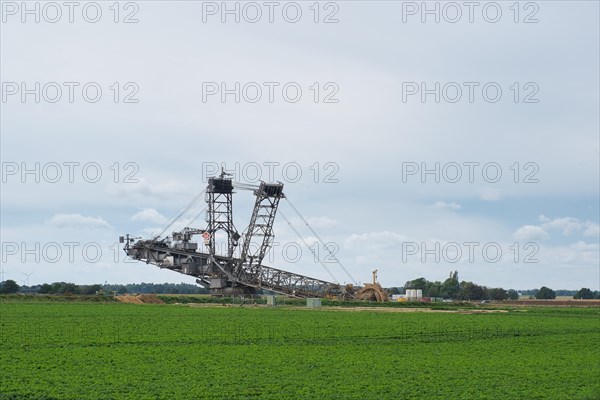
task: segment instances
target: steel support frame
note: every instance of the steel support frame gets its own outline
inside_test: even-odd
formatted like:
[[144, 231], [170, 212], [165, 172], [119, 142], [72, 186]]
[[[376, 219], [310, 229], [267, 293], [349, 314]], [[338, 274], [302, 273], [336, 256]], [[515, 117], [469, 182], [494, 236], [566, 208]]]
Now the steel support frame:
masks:
[[[239, 236], [233, 223], [233, 207], [232, 203], [233, 191], [223, 192], [216, 190], [215, 182], [216, 178], [210, 178], [206, 191], [207, 213], [207, 231], [210, 235], [208, 242], [209, 255], [217, 256], [216, 242], [215, 238], [218, 231], [223, 231], [227, 236], [227, 253], [226, 257], [230, 260], [232, 259], [239, 240]], [[231, 262], [229, 262], [225, 269], [231, 270]]]
[[[273, 226], [280, 199], [284, 197], [282, 190], [283, 184], [268, 184], [261, 182], [259, 188], [254, 191], [256, 198], [254, 207], [244, 240], [239, 264], [236, 273], [240, 272], [243, 267], [247, 268], [256, 265], [260, 266], [274, 239]], [[260, 244], [254, 251], [250, 248], [253, 237], [262, 237]]]

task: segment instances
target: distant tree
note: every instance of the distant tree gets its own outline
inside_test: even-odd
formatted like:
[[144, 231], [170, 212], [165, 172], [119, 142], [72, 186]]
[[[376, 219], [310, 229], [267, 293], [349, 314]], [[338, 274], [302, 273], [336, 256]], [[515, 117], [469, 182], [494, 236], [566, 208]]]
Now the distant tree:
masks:
[[428, 297], [442, 297], [442, 283], [439, 281], [432, 282], [428, 281], [426, 285], [426, 287], [424, 291], [424, 295]]
[[487, 290], [487, 296], [490, 300], [501, 301], [507, 299], [508, 296], [507, 291], [502, 288], [491, 288]]
[[405, 291], [407, 289], [419, 289], [423, 290], [425, 289], [427, 284], [427, 280], [423, 277], [422, 277], [415, 279], [406, 283], [404, 287]]
[[12, 294], [16, 293], [20, 290], [20, 286], [13, 280], [6, 280], [0, 284], [0, 294]]
[[538, 289], [521, 289], [517, 291], [523, 296], [531, 296], [529, 295], [535, 296], [536, 292], [537, 294]]
[[460, 284], [458, 280], [458, 271], [451, 271], [448, 279], [443, 282], [439, 281], [428, 281], [426, 278], [422, 277], [406, 282], [403, 288], [405, 294], [407, 289], [420, 289], [423, 291], [423, 295], [427, 297], [436, 297], [453, 298], [457, 297], [460, 288]]
[[400, 293], [399, 289], [397, 287], [393, 287], [388, 289], [388, 293], [391, 295], [398, 294]]
[[51, 284], [51, 288], [49, 293], [56, 294], [63, 293], [62, 289], [65, 284], [65, 282], [55, 282]]
[[100, 284], [92, 284], [94, 285], [90, 285], [80, 286], [80, 290], [82, 294], [87, 295], [93, 295], [95, 294], [103, 288]]
[[459, 294], [460, 287], [460, 283], [458, 279], [458, 271], [453, 271], [455, 272], [450, 272], [449, 278], [445, 280], [441, 287], [441, 293], [442, 297], [447, 298], [457, 298]]
[[535, 296], [536, 299], [555, 299], [556, 295], [555, 291], [547, 287], [543, 286], [538, 291]]
[[519, 298], [519, 293], [515, 290], [513, 289], [509, 289], [507, 293], [507, 299], [510, 300], [518, 300]]
[[52, 285], [45, 283], [41, 285], [39, 292], [41, 294], [48, 294], [53, 293], [52, 290]]
[[556, 292], [556, 296], [574, 296], [577, 292], [578, 291], [572, 290], [560, 289], [555, 291]]
[[63, 283], [60, 289], [59, 288], [59, 293], [64, 294], [80, 294], [81, 292], [80, 287], [77, 285], [73, 283]]
[[478, 285], [472, 282], [464, 281], [460, 283], [460, 289], [458, 295], [458, 299], [465, 300], [483, 300], [487, 298], [486, 288]]
[[594, 297], [594, 293], [588, 288], [582, 288], [572, 297], [575, 299], [593, 299]]

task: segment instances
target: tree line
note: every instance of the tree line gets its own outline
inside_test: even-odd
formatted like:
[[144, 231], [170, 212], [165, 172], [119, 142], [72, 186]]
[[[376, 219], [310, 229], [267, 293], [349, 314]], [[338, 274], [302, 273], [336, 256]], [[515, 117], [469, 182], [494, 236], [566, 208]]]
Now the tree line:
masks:
[[157, 284], [153, 283], [127, 284], [104, 284], [78, 285], [74, 283], [64, 282], [45, 283], [40, 285], [30, 286], [19, 286], [14, 280], [7, 280], [0, 283], [0, 294], [25, 293], [54, 294], [68, 295], [66, 294], [81, 295], [110, 294], [114, 293], [119, 294], [207, 294], [208, 290], [198, 285], [183, 283], [167, 283]]
[[[27, 293], [73, 295], [118, 294], [209, 294], [208, 290], [203, 287], [194, 284], [180, 283], [166, 283], [158, 284], [152, 283], [126, 284], [105, 284], [79, 285], [68, 282], [57, 282], [31, 286], [20, 286], [13, 280], [0, 281], [0, 294]], [[490, 288], [467, 281], [459, 281], [458, 271], [453, 271], [445, 281], [429, 281], [423, 277], [406, 282], [404, 286], [399, 288], [395, 287], [387, 290], [392, 294], [399, 294], [409, 289], [419, 289], [423, 291], [423, 296], [459, 300], [519, 300], [519, 291], [512, 289], [506, 290], [502, 288]], [[521, 294], [538, 299], [554, 299], [558, 296], [564, 296], [564, 290], [556, 291], [542, 285], [540, 289], [521, 290]], [[587, 288], [583, 288], [578, 291], [570, 291], [568, 295], [572, 295], [574, 299], [600, 299], [600, 292], [591, 290]]]
[[[430, 297], [460, 300], [493, 300], [497, 301], [506, 300], [518, 300], [520, 296], [518, 291], [514, 289], [506, 290], [502, 288], [490, 288], [468, 281], [460, 281], [458, 277], [458, 271], [453, 271], [445, 281], [428, 281], [426, 278], [422, 277], [406, 282], [402, 288], [393, 288], [389, 291], [393, 294], [398, 294], [403, 290], [405, 294], [407, 289], [421, 289], [424, 297]], [[529, 290], [524, 294], [536, 299], [555, 299], [558, 292], [545, 286], [540, 287], [542, 288]], [[573, 294], [573, 299], [600, 299], [600, 292], [596, 291], [592, 291], [588, 288], [583, 288]], [[564, 291], [557, 291], [560, 293]]]

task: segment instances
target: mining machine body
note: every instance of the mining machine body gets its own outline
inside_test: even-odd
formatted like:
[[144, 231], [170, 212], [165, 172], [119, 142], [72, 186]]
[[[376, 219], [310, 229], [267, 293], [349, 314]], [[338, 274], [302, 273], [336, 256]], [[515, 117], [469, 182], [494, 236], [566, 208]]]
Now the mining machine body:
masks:
[[[273, 226], [280, 200], [285, 198], [282, 183], [261, 183], [251, 188], [255, 197], [255, 201], [249, 224], [243, 235], [239, 234], [234, 226], [232, 209], [234, 189], [234, 184], [227, 174], [223, 173], [219, 176], [209, 178], [205, 193], [207, 206], [207, 225], [205, 229], [198, 229], [187, 227], [163, 239], [157, 237], [147, 240], [135, 239], [127, 235], [120, 238], [126, 253], [130, 258], [187, 275], [195, 277], [197, 283], [208, 289], [212, 295], [252, 295], [263, 289], [298, 298], [318, 297], [343, 298], [351, 295], [350, 291], [351, 285], [346, 286], [263, 265], [262, 261], [269, 250], [274, 239]], [[216, 235], [222, 238], [226, 236], [226, 249], [217, 249]], [[201, 237], [200, 243], [193, 240], [196, 235]], [[241, 244], [240, 252], [235, 252]]]

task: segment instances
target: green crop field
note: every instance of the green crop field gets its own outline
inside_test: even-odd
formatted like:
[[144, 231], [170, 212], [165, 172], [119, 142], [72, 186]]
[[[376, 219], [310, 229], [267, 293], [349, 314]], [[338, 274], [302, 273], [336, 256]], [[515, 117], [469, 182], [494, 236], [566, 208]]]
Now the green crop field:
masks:
[[534, 308], [485, 313], [352, 311], [324, 309], [318, 310], [284, 308], [122, 304], [118, 303], [2, 302], [0, 306], [0, 399], [314, 399], [600, 399], [600, 312], [598, 308]]

